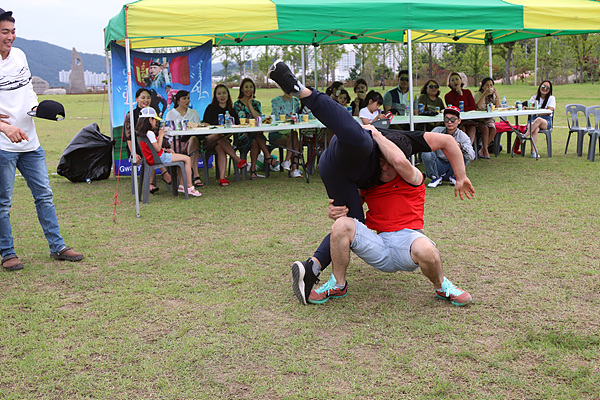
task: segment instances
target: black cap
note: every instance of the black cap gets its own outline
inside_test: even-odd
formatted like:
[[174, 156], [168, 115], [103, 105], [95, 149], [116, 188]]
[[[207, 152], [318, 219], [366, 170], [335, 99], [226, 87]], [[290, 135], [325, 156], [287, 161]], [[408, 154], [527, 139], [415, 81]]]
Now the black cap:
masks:
[[12, 11], [5, 11], [4, 9], [0, 8], [0, 17], [7, 15], [8, 16], [12, 16]]
[[36, 111], [27, 112], [31, 116], [50, 120], [57, 121], [61, 120], [65, 118], [65, 113], [64, 106], [60, 103], [56, 101], [52, 100], [44, 100], [38, 104]]

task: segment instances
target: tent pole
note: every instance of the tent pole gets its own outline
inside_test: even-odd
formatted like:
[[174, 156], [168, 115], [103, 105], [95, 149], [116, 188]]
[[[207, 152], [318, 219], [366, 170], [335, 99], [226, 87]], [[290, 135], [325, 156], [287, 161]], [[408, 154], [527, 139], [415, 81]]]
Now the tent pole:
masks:
[[125, 42], [127, 78], [127, 97], [129, 108], [129, 113], [132, 143], [131, 147], [132, 160], [131, 179], [134, 179], [134, 192], [136, 207], [136, 217], [140, 218], [139, 197], [139, 191], [137, 175], [137, 165], [136, 161], [137, 157], [136, 148], [136, 140], [134, 120], [133, 101], [133, 95], [131, 71], [131, 63], [129, 39], [126, 37]]
[[534, 77], [534, 86], [537, 86], [537, 74], [538, 66], [537, 68], [538, 56], [538, 38], [535, 38], [535, 58]]
[[315, 88], [319, 89], [318, 83], [317, 64], [317, 47], [315, 46], [313, 46], [314, 52], [314, 74], [315, 84]]
[[[413, 110], [413, 76], [412, 53], [412, 43], [411, 30], [409, 28], [407, 31], [408, 53], [409, 87], [408, 108], [409, 114], [409, 126], [411, 131], [415, 130], [414, 129]], [[410, 159], [413, 166], [415, 165], [416, 161], [415, 156], [411, 155]]]
[[[108, 52], [105, 48], [105, 56], [107, 72], [107, 91], [109, 106], [109, 118], [110, 134], [111, 140], [114, 140], [112, 120], [113, 111], [112, 94], [112, 84], [111, 65], [111, 60], [109, 60]], [[115, 170], [115, 165], [114, 150], [111, 155], [112, 161], [113, 176], [115, 179], [117, 174]]]
[[306, 70], [305, 50], [305, 46], [303, 45], [301, 45], [301, 56], [302, 76], [302, 82], [306, 87]]
[[490, 45], [488, 45], [488, 55], [489, 73], [489, 77], [493, 79], [492, 70], [492, 46]]
[[410, 131], [414, 130], [413, 111], [413, 76], [412, 53], [412, 46], [411, 29], [407, 30], [408, 50], [408, 59], [409, 81], [409, 93], [408, 104], [410, 127]]

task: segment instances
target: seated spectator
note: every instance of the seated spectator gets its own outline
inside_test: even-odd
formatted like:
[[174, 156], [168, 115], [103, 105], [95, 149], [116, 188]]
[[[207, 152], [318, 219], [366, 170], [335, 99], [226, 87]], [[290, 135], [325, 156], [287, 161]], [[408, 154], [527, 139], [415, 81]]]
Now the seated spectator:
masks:
[[[133, 111], [133, 126], [136, 126], [142, 109], [151, 105], [152, 96], [150, 90], [146, 88], [141, 88], [136, 91], [135, 97], [136, 103], [136, 107]], [[130, 115], [128, 111], [124, 120], [122, 134], [127, 143], [128, 151], [131, 157], [132, 145]], [[161, 168], [162, 178], [167, 185], [171, 185], [171, 177], [166, 168]], [[155, 172], [153, 169], [151, 176], [150, 193], [153, 194], [159, 190], [155, 183]], [[141, 162], [141, 155], [137, 148], [136, 162], [139, 166]], [[155, 111], [159, 111], [155, 109]]]
[[329, 86], [326, 90], [326, 94], [327, 94], [335, 101], [337, 101], [337, 98], [341, 92], [341, 89], [343, 89], [343, 83], [339, 81], [334, 81], [331, 86]]
[[[137, 134], [146, 136], [156, 151], [162, 163], [169, 163], [175, 161], [183, 161], [186, 169], [186, 174], [187, 182], [183, 182], [182, 172], [178, 167], [179, 182], [183, 183], [179, 187], [179, 192], [183, 192], [187, 191], [189, 195], [198, 197], [203, 194], [196, 190], [192, 182], [192, 167], [190, 157], [182, 154], [172, 153], [172, 150], [163, 149], [161, 145], [166, 131], [166, 127], [159, 128], [159, 121], [161, 120], [154, 109], [150, 107], [147, 107], [142, 109], [137, 123], [135, 127]], [[148, 165], [154, 165], [154, 158], [151, 151], [143, 141], [140, 147]]]
[[422, 88], [420, 93], [421, 93], [417, 100], [418, 104], [423, 104], [423, 111], [436, 111], [440, 112], [445, 108], [443, 100], [439, 97], [440, 93], [439, 89], [439, 85], [436, 80], [431, 79], [426, 82]]
[[[263, 151], [265, 163], [277, 171], [279, 170], [279, 162], [272, 157], [266, 143], [266, 139], [262, 133], [253, 133], [251, 134], [242, 134], [238, 136], [238, 140], [241, 150], [249, 150], [251, 159], [250, 173], [252, 181], [259, 178], [256, 172], [256, 164], [259, 152]], [[234, 104], [234, 108], [240, 118], [255, 118], [261, 116], [262, 112], [261, 107], [261, 103], [255, 99], [255, 95], [256, 87], [251, 78], [244, 78], [240, 85], [240, 92], [238, 98]]]
[[[190, 101], [190, 95], [188, 91], [180, 90], [175, 94], [174, 101], [174, 108], [168, 112], [164, 120], [168, 122], [174, 122], [178, 124], [190, 122], [200, 124], [201, 120], [197, 111], [189, 107]], [[173, 143], [173, 138], [168, 139], [174, 151], [182, 154], [186, 154], [190, 156], [192, 165], [192, 181], [195, 186], [202, 187], [203, 184], [199, 174], [198, 165], [200, 144], [197, 136], [184, 136], [175, 143]]]
[[[239, 168], [243, 168], [247, 165], [247, 161], [239, 157], [229, 141], [223, 134], [212, 134], [207, 137], [206, 142], [206, 148], [210, 150], [214, 149], [217, 154], [217, 164], [219, 172], [219, 186], [229, 186], [230, 182], [225, 177], [227, 162], [226, 154], [231, 157]], [[229, 90], [225, 84], [217, 84], [214, 89], [212, 102], [209, 104], [204, 113], [203, 122], [212, 125], [218, 125], [218, 118], [219, 114], [224, 114], [228, 111], [236, 124], [239, 124], [239, 118], [233, 106]]]
[[[494, 105], [494, 107], [499, 108], [500, 104], [499, 96], [494, 86], [493, 78], [487, 77], [482, 80], [479, 90], [475, 92], [474, 99], [478, 110], [483, 111], [487, 111], [488, 104]], [[485, 159], [490, 159], [489, 151], [488, 149], [489, 145], [494, 139], [496, 135], [496, 130], [494, 118], [479, 119], [479, 129], [481, 133], [482, 141], [482, 147], [478, 156]]]
[[368, 91], [368, 87], [367, 83], [364, 79], [360, 78], [356, 80], [354, 87], [354, 93], [356, 94], [356, 98], [352, 101], [351, 105], [352, 109], [352, 116], [358, 116], [361, 109], [367, 106], [366, 105], [365, 99]]
[[[421, 153], [423, 163], [426, 170], [426, 174], [431, 180], [427, 187], [434, 188], [442, 184], [442, 181], [449, 181], [452, 186], [456, 185], [456, 180], [453, 169], [444, 153], [440, 149], [433, 152], [425, 152]], [[444, 111], [444, 127], [435, 127], [432, 132], [444, 133], [453, 136], [459, 145], [466, 165], [475, 158], [475, 153], [468, 137], [463, 131], [457, 128], [461, 122], [460, 115], [460, 110], [454, 106], [448, 106]]]
[[[283, 92], [283, 95], [273, 98], [271, 102], [272, 112], [275, 116], [285, 115], [287, 119], [291, 118], [293, 114], [299, 114], [301, 111], [301, 105], [299, 99]], [[300, 151], [300, 144], [297, 129], [277, 132], [269, 132], [269, 138], [270, 142], [292, 149], [298, 152]], [[298, 169], [297, 158], [292, 164], [293, 152], [288, 150], [285, 159], [281, 164], [284, 170], [290, 171], [290, 177], [302, 177], [302, 172]]]
[[340, 89], [339, 92], [339, 96], [338, 94], [337, 101], [338, 103], [346, 108], [348, 107], [348, 103], [350, 102], [350, 96], [347, 90], [345, 89]]
[[408, 70], [401, 70], [398, 75], [398, 85], [397, 87], [386, 92], [383, 98], [383, 108], [384, 112], [392, 111], [393, 113], [401, 116], [408, 115], [409, 101], [410, 103], [409, 94], [409, 74]]
[[[550, 81], [546, 80], [541, 82], [538, 88], [537, 94], [531, 97], [528, 104], [530, 108], [555, 110], [556, 104], [556, 100], [552, 93], [552, 85]], [[535, 115], [531, 116], [532, 122], [530, 132], [528, 126], [525, 136], [531, 136], [532, 141], [537, 145], [537, 135], [540, 130], [550, 129], [552, 125], [552, 114], [550, 115]], [[531, 153], [533, 158], [537, 158], [539, 156], [534, 150], [532, 145]]]
[[[417, 104], [415, 106], [415, 112], [418, 114], [419, 109], [418, 104], [423, 104], [423, 112], [436, 112], [437, 107], [437, 112], [441, 112], [444, 108], [444, 103], [440, 96], [439, 85], [436, 80], [431, 79], [424, 84], [421, 90], [420, 95], [417, 100]], [[432, 131], [433, 127], [444, 125], [440, 123], [428, 123], [426, 124], [421, 124], [419, 129], [424, 128], [425, 131]]]
[[[462, 89], [465, 85], [460, 75], [456, 72], [452, 72], [449, 77], [448, 84], [451, 90], [445, 96], [445, 102], [447, 106], [452, 105], [460, 109], [460, 102], [463, 101], [463, 110], [464, 112], [476, 110], [476, 105], [472, 93], [467, 89]], [[460, 127], [465, 130], [471, 141], [473, 145], [476, 135], [476, 130], [479, 122], [474, 121], [464, 121]]]
[[360, 110], [359, 116], [361, 121], [363, 125], [368, 125], [375, 121], [381, 119], [385, 119], [379, 108], [382, 104], [383, 100], [381, 94], [377, 92], [372, 90], [367, 94], [366, 98], [367, 106]]

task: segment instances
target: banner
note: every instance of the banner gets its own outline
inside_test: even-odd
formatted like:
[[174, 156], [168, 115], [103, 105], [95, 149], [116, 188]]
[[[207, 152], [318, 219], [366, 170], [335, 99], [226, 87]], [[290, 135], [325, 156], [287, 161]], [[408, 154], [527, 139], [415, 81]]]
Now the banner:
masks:
[[[169, 109], [173, 108], [173, 101], [175, 93], [181, 89], [190, 92], [190, 108], [196, 109], [202, 119], [205, 110], [212, 99], [211, 72], [212, 43], [208, 42], [203, 45], [184, 52], [174, 53], [147, 53], [136, 51], [130, 51], [132, 66], [132, 94], [134, 98], [137, 90], [144, 87], [150, 90], [152, 97], [151, 106], [155, 108], [160, 115], [164, 117]], [[131, 171], [126, 144], [121, 148], [120, 143], [122, 139], [122, 126], [129, 107], [127, 103], [127, 79], [126, 56], [125, 48], [112, 42], [110, 50], [112, 62], [111, 70], [112, 78], [112, 109], [111, 118], [113, 129], [113, 138], [118, 143], [115, 147], [115, 170], [117, 174], [130, 175]], [[134, 100], [133, 108], [137, 107]]]
[[[186, 90], [190, 92], [190, 107], [196, 110], [202, 119], [205, 110], [211, 100], [212, 93], [211, 78], [212, 73], [211, 69], [212, 43], [208, 42], [203, 45], [184, 52], [176, 53], [147, 53], [131, 50], [132, 69], [133, 97], [138, 89], [144, 87], [150, 89], [153, 99], [153, 105], [161, 115], [166, 115], [168, 97], [179, 90]], [[113, 108], [111, 117], [113, 127], [122, 126], [129, 107], [126, 103], [127, 95], [127, 76], [125, 48], [112, 42], [111, 47], [112, 69], [112, 98]]]

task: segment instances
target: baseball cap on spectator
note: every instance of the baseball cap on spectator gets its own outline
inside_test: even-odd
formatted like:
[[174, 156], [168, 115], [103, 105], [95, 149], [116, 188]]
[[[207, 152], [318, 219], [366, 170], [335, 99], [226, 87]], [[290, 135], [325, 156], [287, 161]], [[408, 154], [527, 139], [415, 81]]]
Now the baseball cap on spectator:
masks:
[[451, 105], [450, 105], [444, 109], [443, 113], [444, 117], [446, 114], [451, 114], [455, 115], [460, 118], [460, 110], [458, 107]]
[[65, 111], [64, 106], [60, 103], [56, 101], [52, 100], [44, 100], [38, 104], [37, 110], [28, 112], [29, 116], [36, 117], [56, 121], [64, 120], [65, 116]]
[[163, 120], [159, 117], [158, 116], [155, 109], [151, 107], [146, 107], [142, 109], [140, 113], [140, 118], [154, 118], [159, 121], [161, 121]]

